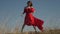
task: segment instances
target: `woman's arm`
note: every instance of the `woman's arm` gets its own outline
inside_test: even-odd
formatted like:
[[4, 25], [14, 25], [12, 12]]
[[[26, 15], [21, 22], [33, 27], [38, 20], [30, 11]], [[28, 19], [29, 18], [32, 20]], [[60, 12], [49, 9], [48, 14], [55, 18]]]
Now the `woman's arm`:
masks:
[[21, 15], [22, 17], [25, 13], [26, 9], [24, 7], [24, 10], [22, 14]]
[[26, 12], [21, 13], [24, 14]]
[[22, 14], [24, 14], [26, 10], [26, 8], [24, 8], [24, 10]]

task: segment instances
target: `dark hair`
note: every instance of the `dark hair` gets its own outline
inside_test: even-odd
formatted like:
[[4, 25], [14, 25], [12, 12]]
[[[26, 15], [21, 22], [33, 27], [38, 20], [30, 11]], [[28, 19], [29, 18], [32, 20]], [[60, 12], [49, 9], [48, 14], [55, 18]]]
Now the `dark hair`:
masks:
[[32, 1], [28, 1], [27, 4], [31, 3], [30, 7], [31, 6], [33, 6]]

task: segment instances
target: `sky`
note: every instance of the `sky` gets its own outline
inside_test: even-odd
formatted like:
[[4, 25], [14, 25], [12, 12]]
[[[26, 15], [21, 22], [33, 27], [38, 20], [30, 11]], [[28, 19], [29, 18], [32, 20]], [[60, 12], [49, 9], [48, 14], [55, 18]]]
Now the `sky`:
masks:
[[[21, 31], [21, 28], [24, 22], [24, 16], [26, 15], [21, 16], [21, 15], [24, 10], [24, 7], [28, 4], [26, 4], [28, 0], [0, 0], [0, 29], [4, 29], [4, 27], [7, 31], [7, 29], [10, 30], [14, 30], [15, 27], [16, 29], [16, 27], [20, 29]], [[35, 11], [33, 15], [38, 18], [44, 20], [43, 28], [44, 26], [44, 28], [55, 29], [60, 29], [60, 0], [31, 0], [33, 4], [33, 6], [35, 9]], [[25, 26], [24, 31], [33, 31], [34, 30], [32, 26]], [[38, 27], [37, 30], [39, 31]]]

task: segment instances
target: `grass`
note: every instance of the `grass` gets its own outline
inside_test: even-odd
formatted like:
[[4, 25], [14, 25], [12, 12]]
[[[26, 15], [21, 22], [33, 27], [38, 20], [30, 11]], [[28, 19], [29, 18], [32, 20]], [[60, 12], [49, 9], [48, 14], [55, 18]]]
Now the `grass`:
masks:
[[[52, 29], [44, 31], [45, 32], [34, 32], [34, 31], [22, 32], [19, 31], [19, 27], [16, 27], [14, 31], [12, 32], [11, 33], [8, 29], [4, 28], [0, 28], [0, 34], [60, 34], [60, 29], [56, 29], [52, 30]], [[8, 30], [8, 31], [7, 32], [7, 30]]]
[[5, 34], [60, 34], [60, 29], [55, 29], [57, 30], [50, 30], [42, 32], [36, 32], [32, 31], [26, 32], [18, 32], [18, 31], [10, 33], [6, 32]]

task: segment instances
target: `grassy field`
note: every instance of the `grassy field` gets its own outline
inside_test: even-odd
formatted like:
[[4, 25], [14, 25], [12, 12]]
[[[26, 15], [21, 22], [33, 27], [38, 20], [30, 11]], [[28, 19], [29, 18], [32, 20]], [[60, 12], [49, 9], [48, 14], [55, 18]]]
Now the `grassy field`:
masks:
[[8, 33], [7, 32], [4, 34], [60, 34], [60, 29], [56, 30], [50, 30], [42, 32], [36, 32], [32, 31], [26, 32], [20, 32]]
[[17, 28], [16, 27], [14, 31], [12, 31], [12, 32], [7, 29], [3, 28], [5, 29], [0, 29], [0, 34], [60, 34], [60, 29], [53, 29], [45, 30], [42, 32], [38, 32], [40, 31], [36, 32], [32, 31], [20, 32], [21, 31]]

